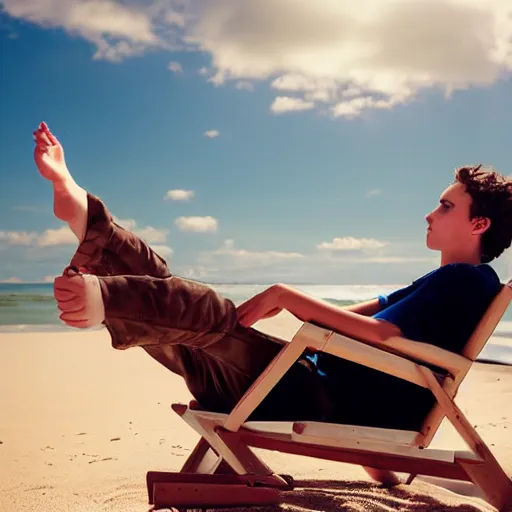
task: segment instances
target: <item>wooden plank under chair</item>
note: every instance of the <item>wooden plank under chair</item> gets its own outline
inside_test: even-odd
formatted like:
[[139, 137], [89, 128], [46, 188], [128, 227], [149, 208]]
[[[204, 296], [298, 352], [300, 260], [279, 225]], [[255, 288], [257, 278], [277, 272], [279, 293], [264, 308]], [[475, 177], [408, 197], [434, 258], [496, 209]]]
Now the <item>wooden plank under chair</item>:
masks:
[[[512, 279], [495, 298], [468, 341], [461, 355], [427, 344], [400, 337], [394, 337], [376, 345], [355, 340], [329, 330], [305, 323], [272, 361], [228, 415], [206, 411], [182, 404], [173, 404], [173, 410], [202, 437], [180, 471], [175, 473], [149, 471], [147, 475], [149, 502], [154, 509], [167, 508], [245, 506], [278, 503], [284, 491], [293, 489], [293, 477], [277, 474], [255, 455], [250, 447], [362, 465], [373, 479], [392, 486], [401, 482], [393, 471], [409, 474], [408, 484], [419, 474], [473, 482], [482, 492], [490, 504], [502, 512], [512, 504], [512, 483], [486, 444], [454, 401], [458, 388], [495, 329], [512, 299]], [[325, 352], [392, 375], [431, 390], [436, 399], [436, 403], [417, 432], [313, 422], [263, 422], [245, 421], [306, 349]], [[466, 451], [437, 450], [428, 448], [444, 417], [449, 420], [469, 447]], [[447, 372], [442, 378], [426, 365], [431, 365]]]

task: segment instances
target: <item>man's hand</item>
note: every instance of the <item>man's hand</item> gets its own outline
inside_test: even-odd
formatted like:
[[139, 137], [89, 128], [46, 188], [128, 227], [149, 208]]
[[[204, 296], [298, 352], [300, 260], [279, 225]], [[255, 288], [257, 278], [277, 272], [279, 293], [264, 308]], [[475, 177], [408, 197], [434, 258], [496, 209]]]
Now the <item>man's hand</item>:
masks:
[[238, 306], [237, 311], [238, 320], [240, 324], [246, 327], [250, 327], [259, 320], [269, 318], [275, 316], [283, 310], [279, 305], [279, 299], [283, 290], [280, 285], [273, 285], [273, 286], [256, 295], [250, 299]]
[[98, 278], [94, 275], [68, 272], [65, 271], [64, 275], [56, 278], [54, 282], [54, 295], [56, 299], [59, 310], [61, 310], [60, 319], [69, 326], [80, 328], [92, 327], [101, 324], [105, 318], [105, 314], [104, 305]]

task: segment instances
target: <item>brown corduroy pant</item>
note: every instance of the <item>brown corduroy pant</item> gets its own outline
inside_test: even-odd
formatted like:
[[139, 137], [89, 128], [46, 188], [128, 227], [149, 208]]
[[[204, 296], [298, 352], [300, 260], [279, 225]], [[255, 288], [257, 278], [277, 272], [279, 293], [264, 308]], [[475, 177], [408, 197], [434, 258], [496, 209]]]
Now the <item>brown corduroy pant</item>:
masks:
[[[219, 412], [229, 412], [280, 350], [285, 342], [238, 323], [235, 305], [206, 285], [172, 275], [165, 261], [137, 236], [114, 222], [105, 205], [98, 197], [88, 194], [88, 214], [86, 235], [71, 260], [71, 266], [82, 267], [99, 277], [105, 308], [105, 325], [111, 335], [113, 348], [120, 349], [140, 346], [152, 357], [171, 371], [183, 377], [191, 393], [203, 408]], [[306, 358], [301, 357], [254, 412], [250, 419], [299, 420], [327, 420], [331, 404], [315, 367]]]

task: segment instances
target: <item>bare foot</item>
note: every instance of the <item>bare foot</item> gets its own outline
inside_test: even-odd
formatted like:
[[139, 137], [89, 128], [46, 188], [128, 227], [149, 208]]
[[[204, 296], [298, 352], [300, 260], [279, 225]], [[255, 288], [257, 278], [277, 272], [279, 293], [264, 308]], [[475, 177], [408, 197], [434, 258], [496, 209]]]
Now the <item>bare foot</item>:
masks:
[[35, 142], [34, 159], [40, 173], [44, 178], [52, 182], [54, 190], [54, 212], [57, 218], [69, 223], [70, 227], [81, 242], [85, 234], [87, 219], [87, 194], [85, 190], [78, 186], [70, 174], [65, 161], [63, 148], [57, 139], [50, 131], [47, 125], [43, 122], [33, 134]]

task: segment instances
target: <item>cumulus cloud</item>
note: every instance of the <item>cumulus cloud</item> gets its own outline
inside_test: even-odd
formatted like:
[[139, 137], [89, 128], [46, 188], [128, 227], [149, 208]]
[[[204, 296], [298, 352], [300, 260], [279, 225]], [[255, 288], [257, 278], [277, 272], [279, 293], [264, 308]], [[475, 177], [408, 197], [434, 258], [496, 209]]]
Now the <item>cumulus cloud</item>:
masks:
[[48, 229], [41, 234], [41, 235], [37, 237], [37, 245], [41, 247], [55, 246], [60, 245], [77, 245], [77, 238], [68, 226], [64, 226], [57, 229]]
[[275, 99], [270, 108], [273, 113], [279, 114], [292, 111], [298, 111], [309, 110], [314, 107], [314, 102], [306, 101], [300, 98], [289, 97], [285, 96], [280, 96]]
[[16, 276], [13, 276], [6, 279], [7, 280], [0, 281], [0, 282], [5, 283], [21, 283], [22, 281], [22, 279]]
[[151, 247], [156, 253], [165, 258], [171, 257], [174, 252], [172, 248], [166, 245], [152, 244]]
[[3, 0], [3, 10], [12, 16], [43, 26], [62, 28], [91, 42], [96, 48], [94, 59], [121, 60], [154, 49], [197, 51], [211, 60], [198, 73], [217, 86], [233, 81], [236, 87], [247, 89], [257, 81], [268, 83], [277, 96], [271, 106], [273, 112], [282, 113], [317, 108], [335, 117], [354, 118], [370, 110], [387, 110], [414, 101], [423, 90], [436, 88], [448, 95], [460, 89], [490, 86], [512, 70], [512, 21], [510, 0], [360, 0], [356, 2], [333, 0], [300, 1], [294, 0], [153, 0], [116, 2], [112, 0]]
[[219, 136], [220, 134], [221, 133], [217, 130], [208, 130], [204, 132], [204, 136], [208, 137], [209, 138], [215, 138]]
[[381, 193], [383, 192], [379, 189], [371, 189], [367, 191], [366, 192], [366, 197], [372, 197], [383, 194]]
[[180, 63], [175, 61], [171, 61], [168, 65], [168, 69], [173, 72], [176, 73], [182, 73], [183, 71], [182, 67]]
[[239, 81], [235, 84], [235, 88], [239, 90], [253, 91], [254, 90], [254, 86], [251, 82], [247, 81]]
[[343, 251], [356, 251], [380, 249], [388, 245], [387, 242], [380, 241], [375, 239], [369, 238], [341, 237], [336, 237], [330, 242], [323, 242], [317, 245], [318, 250]]
[[120, 219], [116, 216], [112, 216], [114, 221], [125, 229], [131, 231], [139, 237], [149, 244], [156, 243], [163, 243], [166, 241], [169, 230], [164, 228], [155, 228], [151, 226], [146, 226], [145, 228], [141, 228], [137, 226], [137, 222], [133, 219]]
[[107, 0], [3, 0], [3, 9], [12, 16], [46, 27], [56, 27], [63, 28], [73, 35], [78, 35], [92, 42], [96, 47], [94, 58], [118, 61], [130, 56], [141, 54], [148, 48], [164, 46], [164, 42], [155, 32], [152, 17], [158, 14], [157, 2], [153, 4], [150, 9], [139, 6]]
[[133, 219], [121, 219], [114, 215], [113, 218], [114, 222], [121, 226], [125, 229], [130, 230], [130, 231], [136, 228], [137, 222]]
[[[24, 254], [31, 259], [38, 259], [48, 257], [47, 253], [39, 249], [44, 247], [46, 252], [50, 248], [58, 248], [62, 246], [77, 245], [78, 241], [75, 235], [67, 225], [63, 225], [62, 227], [54, 229], [47, 229], [42, 232], [10, 231], [0, 231], [0, 242], [4, 242], [9, 246], [26, 246], [29, 250]], [[162, 253], [168, 255], [172, 254], [172, 249], [165, 245], [169, 229], [158, 229], [151, 226], [138, 227], [136, 221], [132, 219], [123, 219], [113, 216], [113, 220], [122, 227], [133, 232], [151, 246], [154, 244], [161, 249]]]
[[37, 237], [37, 233], [31, 232], [31, 233], [24, 231], [0, 231], [0, 241], [6, 241], [10, 245], [31, 245]]
[[192, 216], [190, 217], [180, 217], [175, 220], [175, 224], [181, 231], [196, 232], [216, 232], [218, 228], [218, 220], [210, 216]]
[[217, 84], [231, 80], [272, 80], [271, 87], [279, 91], [301, 93], [303, 102], [327, 107], [333, 116], [354, 117], [370, 109], [389, 109], [411, 101], [425, 88], [439, 87], [447, 93], [472, 86], [487, 86], [497, 81], [502, 72], [512, 70], [512, 20], [509, 0], [426, 0], [414, 2], [403, 0], [362, 0], [358, 2], [342, 2], [335, 0], [308, 2], [264, 0], [253, 1], [219, 0], [215, 2], [195, 2], [195, 20], [189, 31], [188, 41], [210, 54]]
[[257, 251], [237, 248], [233, 239], [226, 239], [219, 249], [203, 252], [200, 257], [200, 262], [215, 262], [229, 268], [235, 267], [238, 269], [243, 268], [267, 266], [278, 263], [287, 262], [304, 258], [302, 254], [294, 252], [290, 252], [274, 251], [270, 250], [266, 251]]
[[187, 201], [193, 197], [194, 197], [195, 193], [193, 190], [173, 189], [172, 190], [168, 190], [164, 199], [167, 200], [183, 201]]

